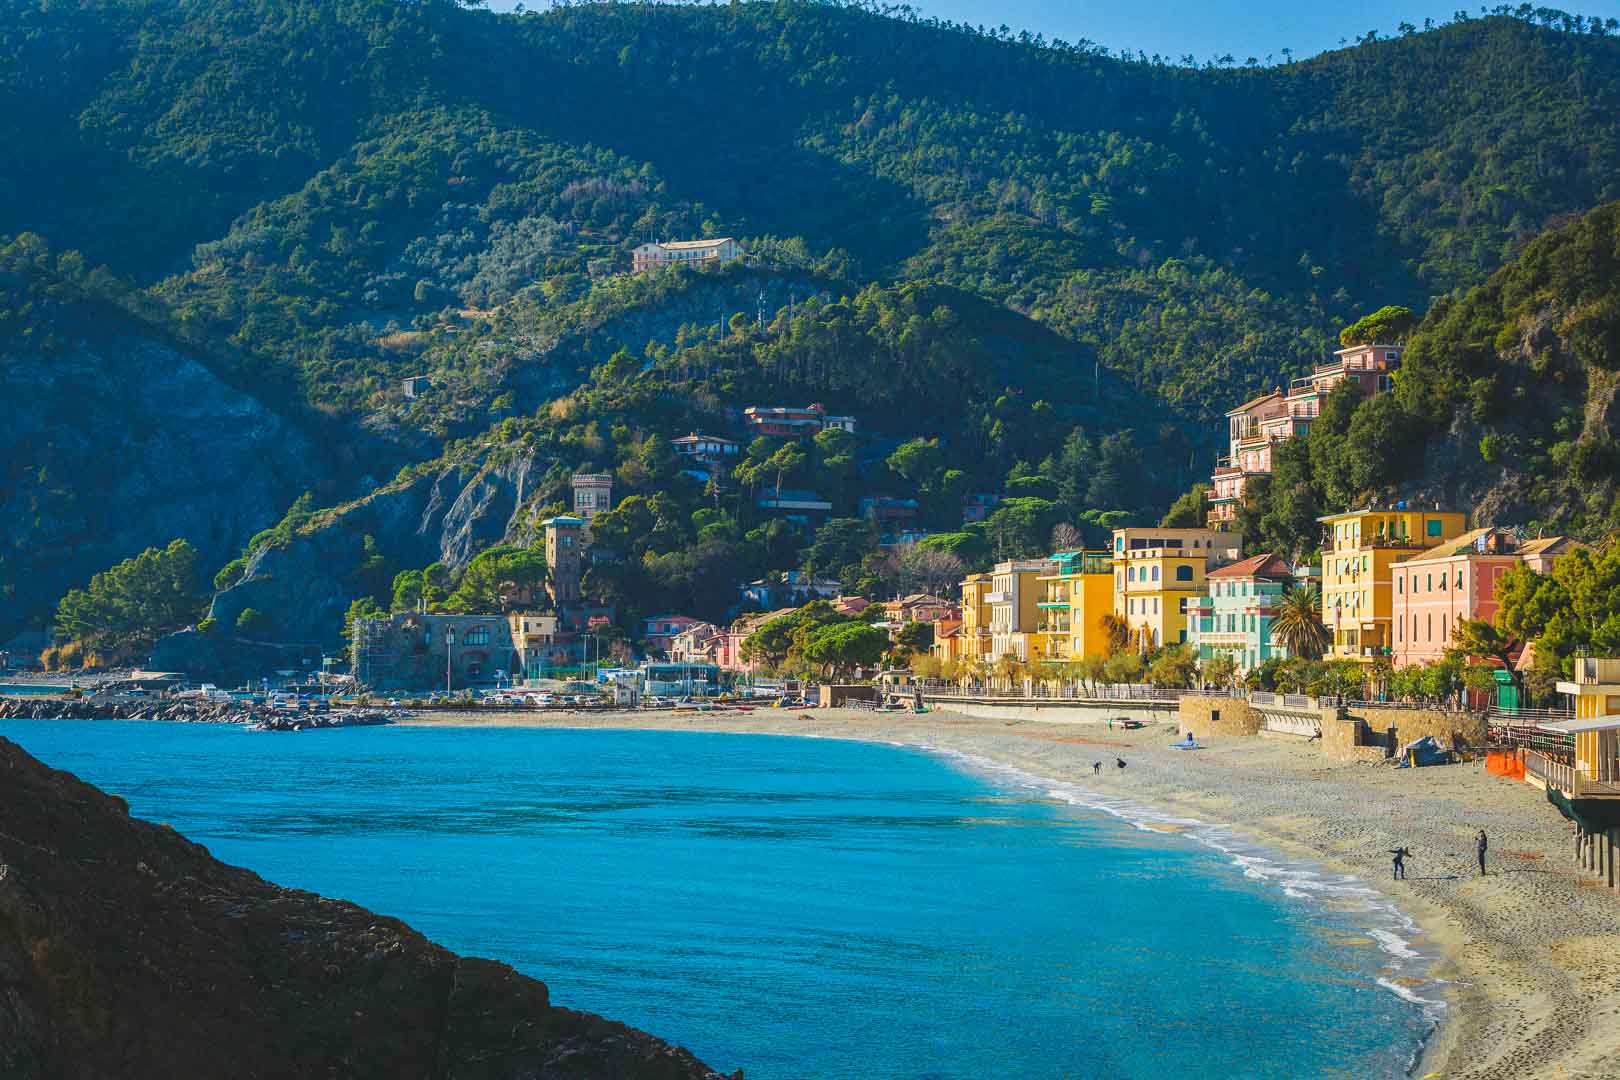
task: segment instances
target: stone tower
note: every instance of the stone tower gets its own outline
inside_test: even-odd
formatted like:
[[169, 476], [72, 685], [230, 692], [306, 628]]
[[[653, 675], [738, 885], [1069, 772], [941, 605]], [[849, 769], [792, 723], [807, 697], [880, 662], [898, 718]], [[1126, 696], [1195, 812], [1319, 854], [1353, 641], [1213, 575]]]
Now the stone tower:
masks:
[[577, 607], [581, 602], [580, 584], [584, 558], [586, 521], [580, 517], [560, 515], [544, 520], [546, 557], [549, 569], [549, 588], [554, 609], [561, 615], [565, 609]]
[[589, 523], [597, 514], [612, 509], [613, 474], [608, 473], [579, 473], [572, 476], [574, 514]]

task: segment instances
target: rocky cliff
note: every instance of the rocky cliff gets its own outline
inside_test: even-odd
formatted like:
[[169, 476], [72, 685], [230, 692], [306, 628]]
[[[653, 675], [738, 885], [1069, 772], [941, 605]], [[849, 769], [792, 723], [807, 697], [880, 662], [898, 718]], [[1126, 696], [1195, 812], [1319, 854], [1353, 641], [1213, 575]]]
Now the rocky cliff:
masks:
[[196, 359], [128, 324], [111, 328], [104, 323], [49, 353], [9, 353], [0, 358], [0, 578], [0, 642], [50, 609], [63, 594], [119, 560], [183, 536], [198, 548], [206, 565], [220, 566], [256, 531], [274, 523], [300, 491], [320, 487], [332, 470], [326, 453], [302, 430], [259, 400], [228, 385]]
[[274, 886], [246, 870], [223, 865], [169, 828], [130, 818], [123, 801], [43, 765], [0, 738], [0, 1075], [15, 1080], [310, 1077], [571, 1080], [723, 1080], [687, 1052], [610, 1020], [550, 1005], [546, 986], [494, 961], [455, 956], [400, 923], [347, 903]]

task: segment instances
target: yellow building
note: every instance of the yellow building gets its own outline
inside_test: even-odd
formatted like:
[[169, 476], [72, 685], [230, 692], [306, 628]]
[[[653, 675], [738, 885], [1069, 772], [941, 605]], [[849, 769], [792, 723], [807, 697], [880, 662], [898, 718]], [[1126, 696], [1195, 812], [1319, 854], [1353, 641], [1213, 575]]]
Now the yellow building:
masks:
[[1242, 533], [1201, 528], [1135, 528], [1115, 529], [1112, 557], [1113, 579], [1112, 611], [1128, 622], [1136, 647], [1142, 651], [1163, 645], [1185, 643], [1188, 636], [1188, 602], [1204, 593], [1206, 573], [1211, 569], [1237, 560], [1241, 553]]
[[1620, 718], [1620, 659], [1578, 657], [1573, 660], [1575, 681], [1559, 681], [1556, 686], [1558, 693], [1572, 696], [1574, 714], [1577, 720], [1588, 720], [1611, 716]]
[[1334, 638], [1330, 658], [1367, 660], [1391, 654], [1393, 610], [1392, 565], [1462, 534], [1466, 526], [1466, 514], [1449, 511], [1409, 509], [1402, 503], [1391, 509], [1368, 508], [1319, 518], [1326, 528], [1322, 576], [1322, 619]]
[[991, 609], [986, 597], [991, 590], [992, 578], [988, 573], [970, 574], [961, 584], [961, 622], [954, 658], [968, 664], [973, 664], [987, 660], [990, 647]]
[[1063, 661], [1107, 653], [1107, 636], [1103, 623], [1103, 617], [1113, 611], [1113, 572], [1111, 556], [1107, 551], [1071, 551], [1056, 553], [1049, 558], [1050, 572], [1039, 579], [1044, 585], [1044, 595], [1039, 604], [1041, 615], [1037, 630], [1037, 655], [1042, 659]]

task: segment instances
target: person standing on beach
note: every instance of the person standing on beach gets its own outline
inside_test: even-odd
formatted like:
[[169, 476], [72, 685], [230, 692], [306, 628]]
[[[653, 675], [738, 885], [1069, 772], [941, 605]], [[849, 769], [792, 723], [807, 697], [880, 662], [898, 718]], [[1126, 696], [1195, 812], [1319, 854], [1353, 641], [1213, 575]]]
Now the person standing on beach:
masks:
[[1476, 853], [1481, 877], [1486, 875], [1486, 857], [1488, 845], [1488, 838], [1485, 830], [1481, 828], [1477, 833], [1475, 840]]
[[1093, 763], [1094, 775], [1100, 775], [1102, 765], [1102, 761], [1096, 761]]
[[1400, 880], [1406, 880], [1404, 860], [1412, 855], [1410, 850], [1402, 847], [1390, 850], [1393, 857], [1393, 879]]

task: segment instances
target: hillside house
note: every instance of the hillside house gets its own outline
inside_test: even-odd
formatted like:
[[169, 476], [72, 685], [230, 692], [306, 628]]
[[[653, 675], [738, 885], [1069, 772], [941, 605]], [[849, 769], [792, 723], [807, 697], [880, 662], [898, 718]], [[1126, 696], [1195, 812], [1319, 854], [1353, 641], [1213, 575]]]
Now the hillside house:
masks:
[[668, 266], [721, 264], [741, 257], [745, 252], [734, 238], [727, 237], [716, 239], [652, 242], [641, 245], [634, 249], [632, 259], [632, 271], [638, 273]]

